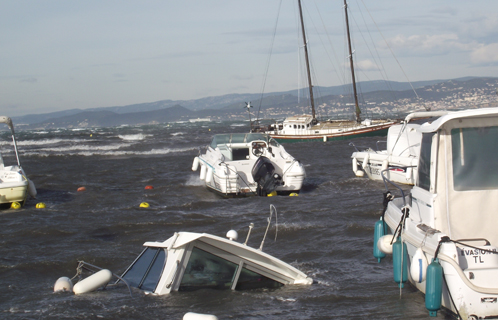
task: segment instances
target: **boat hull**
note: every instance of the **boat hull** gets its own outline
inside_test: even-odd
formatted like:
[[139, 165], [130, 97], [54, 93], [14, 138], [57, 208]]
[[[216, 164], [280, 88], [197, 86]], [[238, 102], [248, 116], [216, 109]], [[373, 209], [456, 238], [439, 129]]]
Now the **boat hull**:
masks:
[[281, 143], [297, 142], [312, 141], [327, 141], [346, 140], [360, 137], [379, 136], [385, 136], [389, 128], [393, 123], [382, 125], [376, 127], [368, 128], [361, 129], [338, 133], [311, 134], [299, 134], [294, 135], [276, 134], [270, 134], [270, 136], [276, 140]]
[[27, 197], [28, 191], [27, 193], [28, 185], [27, 180], [22, 182], [13, 184], [14, 183], [8, 183], [6, 187], [3, 185], [7, 183], [2, 183], [2, 187], [0, 187], [0, 205], [9, 204], [9, 203], [18, 202], [23, 204]]

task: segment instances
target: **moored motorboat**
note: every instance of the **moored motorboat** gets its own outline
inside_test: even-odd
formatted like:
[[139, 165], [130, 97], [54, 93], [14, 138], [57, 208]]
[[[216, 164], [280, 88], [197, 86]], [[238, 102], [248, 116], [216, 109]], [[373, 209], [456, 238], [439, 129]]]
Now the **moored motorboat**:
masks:
[[[230, 230], [225, 238], [205, 233], [177, 232], [164, 242], [144, 242], [145, 248], [121, 276], [115, 276], [119, 279], [113, 285], [124, 283], [130, 287], [137, 288], [148, 293], [159, 295], [167, 294], [173, 291], [189, 291], [201, 289], [236, 290], [244, 290], [262, 288], [276, 289], [285, 285], [312, 285], [312, 279], [296, 268], [264, 252], [263, 246], [273, 215], [277, 213], [275, 207], [270, 205], [270, 216], [264, 237], [259, 248], [253, 248], [247, 245], [250, 234], [255, 224], [251, 224], [244, 243], [237, 242], [238, 235], [236, 231]], [[73, 286], [70, 278], [62, 277], [57, 281], [53, 291], [74, 291], [75, 295], [93, 291], [100, 287], [106, 287], [114, 274], [108, 270], [97, 267], [84, 262], [79, 262], [77, 276], [83, 273], [83, 269], [91, 271], [93, 274], [81, 280]]]
[[6, 124], [9, 128], [11, 132], [14, 153], [16, 158], [17, 164], [9, 166], [5, 164], [1, 154], [0, 155], [0, 205], [3, 206], [18, 202], [21, 205], [23, 205], [29, 193], [32, 197], [36, 197], [36, 189], [33, 182], [29, 179], [21, 166], [13, 124], [11, 118], [4, 116], [0, 116], [0, 123]]
[[[398, 183], [413, 185], [417, 174], [418, 157], [422, 135], [417, 129], [422, 125], [418, 123], [410, 123], [413, 119], [439, 117], [448, 113], [448, 111], [423, 111], [409, 114], [400, 124], [393, 125], [388, 129], [387, 140], [377, 142], [376, 150], [369, 148], [360, 151], [352, 142], [350, 143], [356, 150], [352, 155], [352, 169], [356, 176], [363, 177], [365, 172], [369, 179], [382, 181], [381, 173], [383, 170], [388, 180]], [[380, 150], [378, 146], [380, 142], [386, 143], [386, 149]]]
[[[442, 306], [456, 314], [462, 319], [498, 318], [498, 235], [496, 229], [498, 198], [498, 168], [495, 160], [498, 153], [498, 108], [483, 108], [449, 113], [429, 124], [420, 126], [418, 130], [422, 135], [419, 157], [417, 179], [409, 194], [400, 196], [395, 198], [389, 191], [384, 195], [385, 210], [381, 219], [377, 222], [374, 240], [374, 256], [379, 260], [392, 251], [394, 278], [401, 288], [407, 280], [425, 295], [426, 306], [433, 317]], [[388, 228], [393, 233], [384, 236]]]
[[274, 192], [278, 194], [288, 194], [297, 193], [301, 190], [306, 173], [302, 164], [288, 153], [282, 145], [268, 135], [260, 133], [233, 133], [231, 134], [218, 134], [213, 137], [205, 153], [194, 158], [192, 170], [196, 171], [200, 168], [200, 179], [204, 181], [206, 188], [226, 197], [257, 195], [265, 196]]

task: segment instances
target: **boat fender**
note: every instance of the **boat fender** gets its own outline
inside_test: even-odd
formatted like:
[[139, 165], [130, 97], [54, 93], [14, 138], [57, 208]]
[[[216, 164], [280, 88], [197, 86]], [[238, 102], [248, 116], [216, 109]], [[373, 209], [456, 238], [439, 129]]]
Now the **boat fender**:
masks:
[[405, 174], [406, 175], [406, 179], [409, 180], [412, 178], [413, 169], [412, 167], [408, 167]]
[[33, 181], [28, 179], [28, 192], [32, 198], [36, 198], [37, 192], [35, 185]]
[[407, 251], [406, 244], [399, 239], [393, 244], [393, 271], [394, 281], [399, 284], [399, 287], [402, 288], [404, 287], [404, 283], [406, 282], [408, 278], [407, 255]]
[[358, 164], [356, 158], [353, 157], [352, 162], [353, 173], [354, 171], [355, 175], [358, 170]]
[[369, 154], [367, 153], [365, 156], [365, 157], [362, 164], [362, 167], [365, 171], [368, 165], [369, 158]]
[[388, 169], [388, 164], [389, 166], [388, 160], [383, 160], [382, 166], [382, 170], [384, 170]]
[[68, 292], [73, 290], [73, 285], [71, 279], [70, 279], [67, 277], [61, 277], [55, 282], [54, 287], [54, 292]]
[[431, 264], [427, 268], [426, 283], [425, 304], [426, 308], [429, 312], [430, 316], [433, 317], [437, 316], [437, 312], [441, 307], [442, 293], [443, 269], [439, 262], [437, 258], [432, 260]]
[[192, 167], [192, 171], [197, 171], [199, 164], [199, 158], [197, 157], [195, 157], [193, 161]]
[[205, 180], [206, 176], [207, 169], [206, 166], [201, 164], [200, 174], [200, 178], [201, 180]]
[[380, 237], [377, 242], [377, 245], [380, 251], [386, 254], [392, 254], [393, 250], [392, 243], [391, 245], [392, 235], [385, 235], [381, 237]]
[[80, 294], [90, 292], [96, 290], [96, 289], [105, 285], [110, 281], [112, 277], [112, 272], [106, 269], [103, 269], [92, 275], [80, 281], [74, 285], [73, 290], [74, 294]]
[[412, 261], [410, 267], [410, 274], [414, 282], [422, 283], [426, 278], [426, 271], [428, 266], [428, 262], [426, 257], [422, 249], [423, 248], [417, 248], [417, 249], [412, 259]]
[[216, 315], [204, 314], [200, 314], [191, 312], [187, 312], [183, 317], [183, 320], [218, 320], [218, 317], [214, 316]]
[[374, 231], [373, 254], [376, 259], [377, 257], [378, 263], [380, 263], [382, 258], [383, 259], [386, 255], [386, 254], [380, 250], [377, 244], [380, 237], [384, 236], [384, 232], [385, 228], [384, 226], [384, 222], [381, 217], [381, 219], [375, 223], [374, 230]]
[[207, 182], [205, 183], [210, 183], [212, 181], [213, 177], [213, 171], [212, 167], [208, 167], [205, 180]]

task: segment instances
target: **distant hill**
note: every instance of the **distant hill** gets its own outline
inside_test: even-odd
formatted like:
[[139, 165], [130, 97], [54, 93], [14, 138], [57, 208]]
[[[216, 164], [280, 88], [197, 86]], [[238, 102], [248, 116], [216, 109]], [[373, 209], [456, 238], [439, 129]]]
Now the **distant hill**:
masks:
[[[297, 90], [292, 91], [268, 93], [263, 95], [263, 101], [260, 101], [261, 94], [232, 94], [215, 97], [208, 97], [200, 99], [175, 101], [169, 100], [123, 106], [83, 109], [73, 109], [57, 112], [27, 115], [13, 118], [15, 124], [29, 125], [26, 128], [85, 127], [95, 127], [146, 124], [153, 124], [180, 121], [187, 121], [193, 118], [207, 118], [223, 120], [247, 119], [248, 115], [245, 105], [245, 101], [251, 101], [254, 108], [250, 110], [253, 116], [272, 118], [293, 114], [309, 112], [307, 99], [299, 99]], [[422, 102], [431, 104], [452, 99], [460, 99], [472, 101], [469, 96], [495, 95], [498, 84], [498, 78], [489, 78], [468, 77], [459, 79], [445, 80], [420, 81], [415, 83], [375, 81], [362, 82], [358, 84], [361, 93], [360, 100], [363, 105], [383, 106], [386, 111], [391, 111], [396, 108], [404, 105], [417, 104], [419, 109], [423, 109]], [[340, 111], [349, 112], [351, 101], [351, 86], [337, 86], [333, 87], [315, 87], [318, 114], [327, 117]], [[412, 86], [416, 89], [419, 98], [413, 93]]]

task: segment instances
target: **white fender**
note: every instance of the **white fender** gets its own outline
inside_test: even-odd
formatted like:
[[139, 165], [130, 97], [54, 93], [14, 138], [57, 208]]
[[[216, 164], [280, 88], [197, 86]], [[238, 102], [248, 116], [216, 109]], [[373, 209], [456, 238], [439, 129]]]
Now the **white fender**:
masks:
[[54, 288], [54, 292], [58, 292], [62, 291], [64, 292], [73, 290], [73, 285], [71, 280], [67, 277], [60, 277], [55, 283]]
[[195, 157], [193, 161], [192, 167], [192, 171], [197, 171], [199, 164], [199, 158], [197, 157]]
[[200, 174], [200, 178], [201, 180], [205, 180], [206, 176], [206, 173], [207, 169], [205, 165], [201, 164]]
[[392, 246], [391, 241], [393, 236], [391, 235], [384, 235], [378, 239], [377, 244], [378, 249], [385, 254], [392, 254]]
[[366, 168], [368, 165], [369, 158], [369, 154], [367, 152], [366, 154], [362, 164], [363, 169], [367, 169]]
[[383, 161], [382, 166], [382, 170], [386, 170], [388, 167], [389, 163], [387, 159]]
[[428, 262], [426, 257], [422, 249], [418, 247], [412, 259], [412, 262], [410, 266], [410, 274], [413, 280], [416, 282], [420, 283], [424, 281], [426, 277], [426, 271], [428, 266]]
[[218, 317], [214, 315], [205, 314], [201, 314], [190, 312], [188, 312], [183, 316], [183, 320], [218, 320]]
[[406, 171], [406, 179], [409, 180], [412, 178], [413, 169], [412, 167], [408, 167]]
[[80, 281], [74, 285], [73, 290], [74, 294], [80, 294], [90, 292], [95, 290], [100, 287], [106, 285], [110, 281], [112, 277], [112, 272], [106, 269], [104, 269]]
[[32, 180], [28, 179], [28, 193], [29, 193], [31, 197], [36, 198], [37, 192], [37, 190], [36, 190], [34, 182]]
[[356, 173], [358, 170], [358, 165], [357, 161], [355, 157], [353, 157], [352, 161], [352, 165], [353, 171], [356, 175]]
[[205, 183], [210, 183], [212, 181], [213, 177], [213, 171], [212, 167], [208, 167], [205, 180], [207, 182]]

